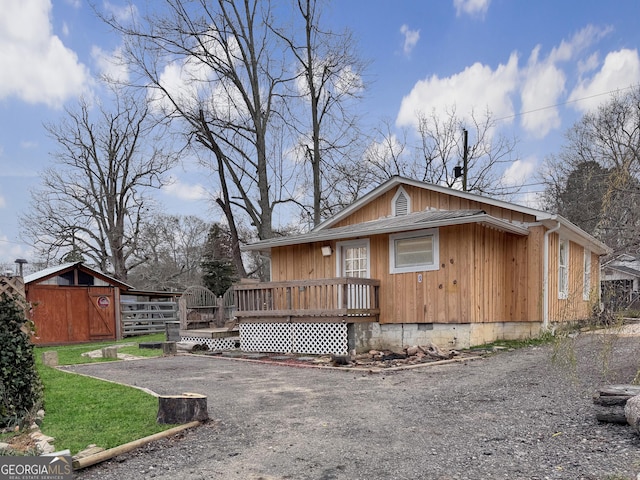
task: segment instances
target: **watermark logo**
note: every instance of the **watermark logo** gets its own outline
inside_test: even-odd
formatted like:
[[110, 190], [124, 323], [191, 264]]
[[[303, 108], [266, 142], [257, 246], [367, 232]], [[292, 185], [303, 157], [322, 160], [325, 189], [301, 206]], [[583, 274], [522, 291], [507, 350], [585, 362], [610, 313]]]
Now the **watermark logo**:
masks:
[[73, 475], [72, 456], [7, 456], [5, 457], [0, 457], [0, 480], [71, 480]]

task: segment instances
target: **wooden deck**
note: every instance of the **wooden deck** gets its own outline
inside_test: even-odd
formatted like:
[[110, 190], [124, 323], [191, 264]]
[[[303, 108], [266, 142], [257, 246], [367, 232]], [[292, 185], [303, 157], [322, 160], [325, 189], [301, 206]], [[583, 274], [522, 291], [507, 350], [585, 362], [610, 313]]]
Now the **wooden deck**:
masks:
[[235, 306], [234, 314], [240, 323], [259, 322], [364, 322], [378, 321], [379, 313], [379, 291], [380, 281], [376, 279], [342, 277], [326, 279], [279, 282], [267, 282], [255, 284], [243, 284], [234, 286]]

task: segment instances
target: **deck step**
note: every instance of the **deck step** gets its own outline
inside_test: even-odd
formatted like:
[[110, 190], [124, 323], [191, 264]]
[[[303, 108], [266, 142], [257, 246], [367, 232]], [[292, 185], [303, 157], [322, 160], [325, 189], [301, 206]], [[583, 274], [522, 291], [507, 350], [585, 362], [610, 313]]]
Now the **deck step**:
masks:
[[181, 337], [211, 338], [212, 339], [234, 337], [239, 337], [239, 329], [214, 328], [210, 328], [208, 329], [179, 330]]

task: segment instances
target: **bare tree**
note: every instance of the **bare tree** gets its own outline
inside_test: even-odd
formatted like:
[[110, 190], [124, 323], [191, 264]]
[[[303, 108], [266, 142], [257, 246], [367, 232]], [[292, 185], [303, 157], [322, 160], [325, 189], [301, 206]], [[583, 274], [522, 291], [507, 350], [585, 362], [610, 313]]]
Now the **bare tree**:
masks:
[[623, 93], [614, 93], [610, 100], [595, 110], [584, 115], [566, 134], [566, 142], [559, 154], [546, 160], [547, 174], [545, 192], [547, 204], [558, 206], [570, 220], [579, 222], [586, 211], [590, 211], [593, 217], [587, 226], [588, 230], [617, 252], [626, 251], [636, 252], [640, 250], [640, 178], [640, 87]]
[[[351, 148], [361, 135], [353, 103], [359, 99], [364, 88], [363, 75], [366, 65], [355, 53], [355, 41], [348, 30], [338, 33], [322, 28], [319, 0], [295, 0], [294, 26], [301, 20], [302, 28], [294, 27], [293, 32], [287, 30], [274, 28], [275, 32], [290, 49], [296, 62], [295, 94], [302, 102], [301, 115], [291, 114], [289, 123], [298, 138], [298, 155], [308, 161], [311, 167], [312, 215], [314, 226], [322, 220], [323, 202], [330, 202], [336, 184], [330, 176], [332, 169], [343, 164], [343, 159], [351, 153]], [[284, 105], [290, 110], [297, 106], [289, 102]]]
[[467, 166], [466, 177], [467, 191], [482, 194], [505, 196], [516, 193], [520, 189], [519, 185], [505, 185], [502, 179], [503, 168], [515, 160], [517, 141], [498, 134], [495, 123], [489, 111], [480, 117], [472, 111], [469, 120], [465, 121], [458, 117], [454, 107], [443, 117], [438, 116], [435, 111], [428, 115], [421, 114], [418, 120], [419, 145], [415, 149], [416, 160], [408, 172], [410, 176], [431, 183], [453, 187], [457, 180], [453, 170], [455, 166], [462, 166], [465, 148], [463, 130], [468, 130]]
[[55, 165], [47, 169], [42, 176], [42, 186], [33, 192], [29, 210], [23, 217], [23, 236], [49, 262], [70, 252], [79, 253], [105, 272], [112, 272], [115, 278], [126, 281], [129, 270], [144, 259], [137, 257], [140, 228], [150, 202], [147, 196], [149, 189], [160, 188], [165, 182], [164, 175], [175, 163], [175, 158], [166, 154], [150, 120], [148, 109], [130, 97], [122, 98], [117, 95], [113, 107], [100, 106], [94, 111], [85, 101], [81, 101], [77, 109], [67, 109], [60, 123], [47, 125], [46, 129], [59, 147], [54, 155]]
[[209, 226], [204, 220], [192, 215], [183, 216], [179, 215], [156, 214], [142, 224], [140, 236], [140, 255], [148, 260], [130, 271], [129, 282], [138, 289], [164, 291], [181, 290], [193, 285], [200, 285], [202, 281], [201, 263]]
[[[246, 276], [239, 247], [238, 222], [235, 209], [241, 210], [256, 230], [257, 238], [264, 239], [274, 236], [272, 221], [274, 208], [281, 203], [291, 201], [291, 197], [279, 198], [283, 173], [267, 154], [274, 139], [270, 130], [280, 117], [273, 114], [280, 105], [282, 83], [287, 81], [283, 49], [270, 27], [272, 18], [270, 2], [220, 0], [213, 2], [205, 1], [166, 0], [162, 16], [148, 16], [141, 22], [123, 24], [113, 17], [102, 17], [125, 36], [125, 55], [130, 67], [139, 75], [137, 86], [150, 91], [149, 100], [170, 120], [184, 123], [180, 128], [214, 157], [209, 163], [218, 173], [220, 196], [215, 200], [224, 212], [233, 239], [234, 261], [239, 276]], [[169, 82], [167, 72], [181, 72], [179, 82]]]

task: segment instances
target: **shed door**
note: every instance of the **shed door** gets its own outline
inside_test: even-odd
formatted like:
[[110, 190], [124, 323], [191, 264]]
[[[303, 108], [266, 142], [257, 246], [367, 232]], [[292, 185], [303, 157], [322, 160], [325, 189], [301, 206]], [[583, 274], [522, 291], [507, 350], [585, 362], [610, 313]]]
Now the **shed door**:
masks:
[[92, 340], [103, 339], [115, 339], [115, 310], [113, 289], [107, 288], [90, 288], [88, 290], [89, 302], [90, 306], [88, 314], [89, 324], [89, 335]]
[[[337, 248], [339, 249], [338, 262], [338, 276], [361, 278], [370, 278], [369, 243], [369, 239], [337, 243]], [[348, 294], [348, 308], [370, 308], [370, 301], [367, 288], [366, 290], [354, 285], [349, 287]]]

